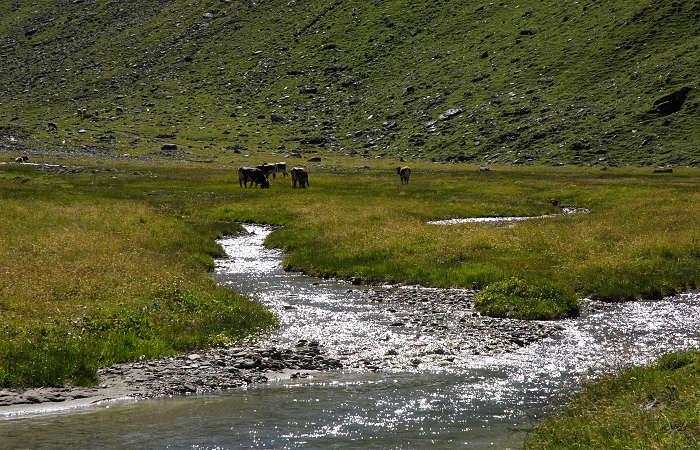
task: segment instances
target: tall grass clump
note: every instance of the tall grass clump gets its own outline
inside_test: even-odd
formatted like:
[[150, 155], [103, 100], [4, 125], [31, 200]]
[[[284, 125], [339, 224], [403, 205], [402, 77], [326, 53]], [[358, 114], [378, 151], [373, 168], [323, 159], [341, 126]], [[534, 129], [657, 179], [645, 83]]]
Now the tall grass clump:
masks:
[[475, 308], [483, 314], [494, 317], [531, 320], [551, 320], [577, 316], [579, 312], [579, 303], [574, 293], [569, 290], [552, 286], [543, 286], [531, 285], [517, 277], [490, 284], [475, 297]]

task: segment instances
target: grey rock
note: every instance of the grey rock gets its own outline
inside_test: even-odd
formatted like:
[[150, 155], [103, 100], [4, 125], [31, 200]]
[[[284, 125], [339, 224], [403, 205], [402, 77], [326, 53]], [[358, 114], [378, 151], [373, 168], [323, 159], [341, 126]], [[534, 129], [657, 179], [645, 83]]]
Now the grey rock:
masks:
[[439, 120], [444, 121], [448, 120], [462, 113], [463, 113], [463, 109], [459, 108], [452, 108], [447, 110], [439, 116]]

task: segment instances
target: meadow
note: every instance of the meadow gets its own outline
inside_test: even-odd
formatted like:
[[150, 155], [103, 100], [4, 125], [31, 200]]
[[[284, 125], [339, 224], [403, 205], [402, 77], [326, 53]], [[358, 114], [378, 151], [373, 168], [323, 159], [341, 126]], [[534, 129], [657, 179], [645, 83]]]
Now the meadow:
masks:
[[[292, 189], [289, 178], [273, 180], [271, 190], [240, 189], [234, 167], [177, 163], [109, 160], [82, 164], [80, 168], [61, 170], [11, 164], [0, 166], [0, 274], [0, 384], [7, 386], [95, 383], [95, 368], [115, 362], [157, 357], [243, 338], [274, 326], [274, 318], [256, 304], [214, 284], [207, 272], [213, 269], [213, 258], [222, 254], [213, 238], [240, 230], [238, 222], [259, 222], [283, 226], [265, 242], [286, 251], [285, 268], [319, 276], [352, 279], [356, 282], [398, 283], [479, 288], [515, 276], [529, 284], [612, 301], [654, 298], [697, 287], [700, 268], [700, 177], [695, 169], [680, 169], [672, 174], [651, 174], [648, 169], [530, 168], [497, 167], [484, 174], [472, 166], [416, 163], [410, 184], [401, 186], [390, 162], [373, 162], [370, 169], [357, 169], [353, 160], [338, 160], [334, 166], [311, 167], [310, 189]], [[489, 224], [431, 225], [426, 221], [454, 217], [533, 215], [556, 213], [566, 204], [589, 208], [591, 213], [494, 226]]]

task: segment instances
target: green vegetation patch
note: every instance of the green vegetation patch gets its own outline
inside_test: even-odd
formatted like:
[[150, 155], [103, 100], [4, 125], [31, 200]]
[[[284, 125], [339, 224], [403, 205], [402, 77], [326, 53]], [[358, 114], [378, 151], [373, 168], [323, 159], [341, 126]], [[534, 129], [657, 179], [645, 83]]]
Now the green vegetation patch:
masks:
[[[156, 358], [244, 338], [273, 326], [276, 322], [273, 316], [261, 306], [215, 284], [206, 271], [214, 266], [212, 258], [223, 253], [213, 240], [222, 233], [237, 231], [237, 224], [216, 222], [202, 215], [184, 215], [185, 200], [176, 211], [163, 204], [168, 195], [162, 192], [151, 206], [143, 200], [122, 198], [124, 193], [100, 183], [111, 178], [45, 175], [33, 169], [20, 169], [10, 177], [0, 176], [0, 278], [0, 387], [60, 385], [66, 383], [88, 385], [97, 382], [97, 368], [120, 362]], [[83, 182], [91, 188], [80, 187]]]
[[536, 427], [526, 440], [525, 448], [698, 448], [700, 443], [700, 353], [696, 349], [667, 355], [651, 366], [633, 368], [591, 384], [557, 414]]
[[579, 312], [579, 303], [574, 293], [568, 290], [551, 286], [542, 286], [532, 285], [517, 277], [490, 284], [475, 297], [475, 308], [483, 314], [494, 317], [533, 320], [551, 320], [577, 316]]

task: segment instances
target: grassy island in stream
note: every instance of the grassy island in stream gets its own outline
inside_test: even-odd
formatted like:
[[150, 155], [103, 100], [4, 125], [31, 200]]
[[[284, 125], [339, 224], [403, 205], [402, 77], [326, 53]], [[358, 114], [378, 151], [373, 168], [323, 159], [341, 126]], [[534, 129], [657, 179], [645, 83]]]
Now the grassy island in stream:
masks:
[[530, 320], [551, 320], [576, 316], [579, 312], [579, 304], [575, 295], [568, 289], [551, 287], [546, 285], [538, 286], [531, 286], [523, 280], [512, 278], [507, 280], [492, 283], [475, 297], [475, 309], [488, 316]]
[[[514, 276], [537, 288], [545, 286], [612, 301], [659, 297], [698, 286], [700, 270], [700, 212], [700, 173], [695, 169], [680, 169], [671, 174], [652, 174], [649, 169], [529, 168], [497, 167], [483, 174], [473, 166], [414, 163], [410, 185], [401, 185], [390, 161], [372, 162], [369, 169], [357, 169], [358, 160], [330, 158], [326, 167], [310, 166], [311, 188], [293, 190], [288, 179], [274, 179], [270, 190], [240, 189], [234, 168], [252, 163], [240, 154], [221, 166], [171, 161], [82, 161], [76, 165], [64, 159], [65, 169], [13, 164], [0, 165], [0, 370], [2, 386], [46, 385], [95, 382], [95, 367], [111, 363], [167, 355], [249, 335], [274, 324], [274, 318], [260, 306], [214, 284], [206, 271], [212, 269], [212, 257], [222, 254], [213, 238], [238, 229], [238, 220], [284, 225], [265, 241], [286, 251], [285, 268], [315, 275], [442, 287], [457, 286], [479, 288]], [[432, 225], [426, 221], [454, 217], [539, 215], [559, 212], [562, 204], [589, 208], [592, 213], [519, 222], [504, 226], [490, 224]], [[1, 153], [1, 160], [12, 160], [11, 153]]]

